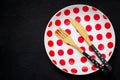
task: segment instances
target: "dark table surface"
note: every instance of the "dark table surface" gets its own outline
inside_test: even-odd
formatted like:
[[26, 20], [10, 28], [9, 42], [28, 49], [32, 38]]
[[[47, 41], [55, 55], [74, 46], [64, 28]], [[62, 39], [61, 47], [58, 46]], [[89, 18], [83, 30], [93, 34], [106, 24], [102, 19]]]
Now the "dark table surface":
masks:
[[[120, 48], [119, 50], [120, 44], [119, 45], [120, 37], [119, 38], [120, 31], [120, 7], [119, 0], [7, 0], [3, 0], [1, 1], [0, 2], [0, 50], [0, 76], [1, 80], [113, 80], [113, 78], [116, 78], [116, 80], [120, 80], [120, 75], [119, 77], [120, 71]], [[63, 72], [58, 69], [52, 64], [47, 55], [44, 46], [44, 33], [46, 26], [48, 22], [55, 13], [59, 10], [67, 6], [71, 5], [74, 4], [85, 4], [96, 7], [106, 14], [112, 23], [113, 26], [115, 30], [116, 36], [116, 45], [114, 53], [112, 57], [109, 62], [112, 66], [113, 68], [112, 73], [114, 74], [110, 75], [104, 75], [99, 71], [96, 72], [88, 75], [80, 76], [74, 76]]]

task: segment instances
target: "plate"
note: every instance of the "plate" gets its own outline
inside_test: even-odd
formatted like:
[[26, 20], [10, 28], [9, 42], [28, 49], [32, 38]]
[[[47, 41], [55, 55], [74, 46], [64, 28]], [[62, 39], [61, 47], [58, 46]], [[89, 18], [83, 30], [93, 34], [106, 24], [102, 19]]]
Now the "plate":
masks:
[[89, 37], [92, 42], [100, 52], [104, 58], [108, 61], [111, 57], [113, 53], [115, 45], [115, 35], [113, 27], [110, 21], [106, 15], [104, 14], [98, 9], [94, 7], [87, 5], [80, 4], [76, 5], [72, 5], [64, 8], [57, 12], [50, 20], [47, 25], [44, 36], [44, 43], [47, 54], [52, 63], [58, 68], [63, 71], [70, 74], [77, 75], [84, 75], [92, 73], [98, 71], [99, 69], [94, 65], [85, 57], [74, 48], [69, 45], [68, 45], [63, 42], [57, 37], [56, 38], [55, 32], [59, 27], [63, 28], [74, 40], [77, 45], [90, 55], [102, 65], [101, 61], [98, 58], [92, 50], [88, 45], [83, 38], [75, 29], [72, 25], [69, 20], [69, 18], [73, 18], [74, 19], [83, 25], [89, 35]]

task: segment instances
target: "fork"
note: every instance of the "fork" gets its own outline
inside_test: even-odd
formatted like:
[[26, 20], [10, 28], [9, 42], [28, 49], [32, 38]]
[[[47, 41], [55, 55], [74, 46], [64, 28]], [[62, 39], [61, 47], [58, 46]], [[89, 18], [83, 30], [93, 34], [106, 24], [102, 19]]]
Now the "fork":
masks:
[[61, 28], [60, 28], [55, 31], [55, 35], [65, 43], [70, 45], [75, 48], [82, 54], [90, 61], [94, 64], [102, 71], [106, 74], [107, 72], [108, 74], [108, 70], [106, 70], [104, 66], [102, 66], [94, 59], [88, 54], [79, 47], [74, 41], [70, 35]]

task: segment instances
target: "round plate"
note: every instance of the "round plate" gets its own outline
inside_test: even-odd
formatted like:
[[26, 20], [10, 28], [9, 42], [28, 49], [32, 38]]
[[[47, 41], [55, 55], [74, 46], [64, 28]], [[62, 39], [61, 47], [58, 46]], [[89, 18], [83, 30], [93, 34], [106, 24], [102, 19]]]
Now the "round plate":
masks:
[[76, 31], [72, 25], [69, 20], [69, 18], [72, 18], [81, 23], [86, 30], [89, 35], [89, 37], [92, 42], [100, 52], [104, 58], [108, 61], [111, 57], [113, 53], [115, 45], [115, 35], [113, 27], [110, 21], [106, 15], [101, 12], [101, 11], [94, 7], [86, 5], [73, 5], [66, 7], [57, 12], [51, 19], [48, 24], [45, 31], [44, 38], [44, 42], [46, 51], [48, 56], [53, 64], [61, 70], [67, 73], [73, 74], [76, 75], [84, 75], [92, 73], [97, 71], [99, 69], [94, 65], [85, 57], [77, 50], [71, 46], [65, 43], [57, 37], [56, 38], [55, 32], [59, 27], [63, 28], [74, 40], [77, 45], [90, 55], [96, 60], [100, 63], [102, 63], [101, 62], [92, 50], [88, 45], [81, 35]]

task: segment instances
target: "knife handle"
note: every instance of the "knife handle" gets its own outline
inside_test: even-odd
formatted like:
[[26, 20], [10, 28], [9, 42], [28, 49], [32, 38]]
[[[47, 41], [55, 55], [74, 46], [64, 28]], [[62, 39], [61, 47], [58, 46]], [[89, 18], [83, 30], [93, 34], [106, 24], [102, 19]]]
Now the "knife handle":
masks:
[[102, 71], [105, 73], [103, 74], [108, 74], [110, 72], [106, 69], [104, 69], [106, 68], [98, 63], [98, 62], [85, 52], [83, 52], [83, 55], [89, 59], [87, 60], [89, 60], [94, 64]]
[[93, 44], [90, 46], [98, 57], [102, 62], [106, 68], [110, 71], [112, 70], [112, 68], [108, 62], [104, 59], [100, 53]]

